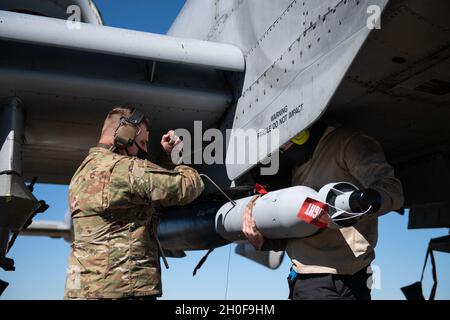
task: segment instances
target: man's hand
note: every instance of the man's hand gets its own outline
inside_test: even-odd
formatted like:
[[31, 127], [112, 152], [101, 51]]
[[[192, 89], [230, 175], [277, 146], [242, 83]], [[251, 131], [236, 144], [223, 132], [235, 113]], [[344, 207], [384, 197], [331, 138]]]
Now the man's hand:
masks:
[[243, 219], [242, 231], [245, 235], [249, 241], [257, 250], [261, 250], [262, 246], [264, 242], [264, 238], [260, 231], [257, 229], [255, 221], [253, 218], [252, 213], [253, 207], [255, 203], [259, 196], [255, 196], [248, 204], [245, 209]]
[[176, 136], [174, 131], [173, 130], [169, 130], [164, 136], [163, 134], [161, 141], [161, 145], [165, 151], [170, 157], [171, 154], [173, 149], [182, 142], [180, 138], [177, 136]]

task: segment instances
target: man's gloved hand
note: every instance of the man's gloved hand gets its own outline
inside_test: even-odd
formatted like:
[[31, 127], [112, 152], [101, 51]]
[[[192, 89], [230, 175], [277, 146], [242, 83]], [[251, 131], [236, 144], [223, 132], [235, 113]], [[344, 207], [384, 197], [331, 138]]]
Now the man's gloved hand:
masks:
[[177, 165], [181, 164], [182, 160], [181, 152], [183, 148], [183, 143], [181, 139], [177, 136], [172, 129], [162, 136], [161, 145], [164, 151], [163, 159], [161, 165], [166, 168], [173, 169]]
[[364, 212], [368, 211], [369, 214], [379, 211], [381, 204], [381, 196], [379, 192], [373, 189], [365, 189], [356, 191], [351, 194], [349, 199], [350, 207], [353, 212]]
[[264, 238], [260, 231], [257, 229], [255, 221], [253, 218], [252, 213], [253, 207], [255, 203], [259, 196], [255, 196], [248, 204], [245, 209], [243, 219], [242, 231], [249, 241], [257, 250], [261, 250], [264, 243]]
[[170, 155], [174, 148], [178, 145], [182, 143], [182, 140], [177, 136], [173, 130], [168, 131], [164, 136], [163, 134], [161, 141], [161, 145], [165, 152], [169, 155]]

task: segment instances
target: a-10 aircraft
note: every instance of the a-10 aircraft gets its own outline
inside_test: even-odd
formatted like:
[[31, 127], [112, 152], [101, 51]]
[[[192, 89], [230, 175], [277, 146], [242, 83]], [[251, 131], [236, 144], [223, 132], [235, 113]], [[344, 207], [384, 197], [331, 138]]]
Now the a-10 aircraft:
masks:
[[[263, 184], [272, 192], [290, 187], [290, 161], [282, 156], [278, 158], [281, 170], [275, 175], [263, 175], [261, 169], [267, 161], [276, 157], [281, 147], [320, 119], [332, 124], [360, 128], [380, 141], [404, 188], [406, 208], [410, 209], [409, 228], [450, 228], [450, 210], [447, 183], [450, 177], [450, 2], [446, 0], [240, 0], [188, 0], [167, 34], [159, 35], [104, 26], [100, 13], [92, 0], [0, 0], [0, 268], [14, 270], [14, 261], [6, 255], [17, 234], [59, 237], [71, 241], [71, 224], [69, 214], [65, 221], [31, 222], [32, 216], [46, 209], [46, 204], [32, 196], [32, 186], [25, 185], [36, 177], [40, 183], [67, 184], [90, 147], [96, 144], [104, 117], [113, 105], [130, 104], [147, 113], [152, 121], [151, 137], [158, 137], [170, 128], [183, 128], [195, 134], [195, 121], [201, 122], [202, 130], [216, 128], [225, 135], [228, 129], [257, 132], [257, 142], [277, 132], [265, 152], [257, 152], [255, 161], [193, 164], [204, 176], [208, 188], [202, 197], [187, 207], [164, 209], [158, 235], [168, 256], [183, 257], [186, 251], [210, 249], [243, 239], [241, 234], [225, 230], [234, 226], [218, 219], [218, 215], [239, 204], [238, 199], [249, 196], [257, 183]], [[281, 263], [282, 253], [254, 251], [243, 242], [236, 252], [275, 269]], [[430, 243], [431, 249], [450, 253], [450, 238], [444, 237]], [[230, 145], [223, 139], [224, 161], [232, 156]], [[158, 138], [151, 139], [154, 158], [158, 157]], [[250, 149], [244, 149], [245, 156], [252, 156]], [[207, 141], [200, 141], [201, 152]]]

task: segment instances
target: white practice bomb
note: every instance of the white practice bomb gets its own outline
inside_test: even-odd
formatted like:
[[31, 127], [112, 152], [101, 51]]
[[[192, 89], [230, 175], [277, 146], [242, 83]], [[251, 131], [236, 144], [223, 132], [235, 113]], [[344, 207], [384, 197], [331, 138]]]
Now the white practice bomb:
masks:
[[[345, 226], [356, 223], [364, 213], [351, 211], [349, 201], [350, 195], [359, 189], [353, 184], [342, 182], [340, 183], [332, 183], [325, 186], [318, 192], [311, 188], [304, 186], [296, 186], [267, 193], [257, 200], [253, 208], [253, 217], [257, 227], [266, 238], [273, 239], [301, 238], [310, 236], [316, 233], [322, 228], [332, 228], [336, 229], [342, 227], [341, 221], [346, 221]], [[216, 231], [224, 238], [231, 241], [246, 239], [242, 232], [243, 215], [246, 207], [253, 197], [248, 197], [234, 201], [235, 205], [230, 201], [220, 208], [216, 215]]]

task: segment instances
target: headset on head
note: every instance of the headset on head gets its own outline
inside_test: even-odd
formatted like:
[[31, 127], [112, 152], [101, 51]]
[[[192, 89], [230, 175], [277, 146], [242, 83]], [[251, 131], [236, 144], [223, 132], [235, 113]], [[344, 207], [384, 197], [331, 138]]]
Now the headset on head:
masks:
[[130, 146], [132, 146], [135, 142], [136, 137], [140, 134], [141, 130], [139, 124], [143, 121], [145, 117], [143, 113], [139, 109], [134, 109], [131, 115], [127, 118], [123, 117], [120, 119], [120, 123], [114, 134], [114, 147], [117, 149], [125, 149]]

